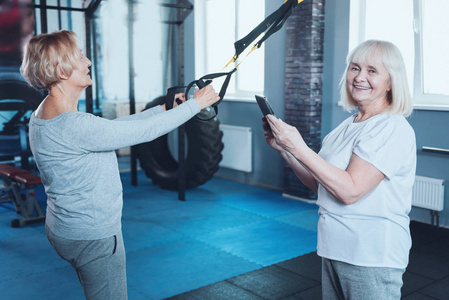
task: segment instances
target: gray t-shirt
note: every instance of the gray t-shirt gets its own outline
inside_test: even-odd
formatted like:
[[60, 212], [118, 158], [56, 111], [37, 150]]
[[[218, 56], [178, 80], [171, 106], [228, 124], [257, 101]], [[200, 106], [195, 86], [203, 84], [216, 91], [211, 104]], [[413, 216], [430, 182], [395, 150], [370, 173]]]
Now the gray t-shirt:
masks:
[[38, 119], [32, 113], [29, 126], [30, 146], [40, 172], [47, 196], [47, 203], [46, 224], [57, 235], [64, 238], [76, 240], [88, 240], [101, 239], [117, 234], [121, 228], [122, 198], [122, 188], [116, 155], [114, 150], [124, 147], [150, 141], [173, 130], [191, 118], [201, 110], [199, 106], [193, 98], [178, 107], [166, 112], [159, 106], [137, 114], [113, 120], [109, 120], [86, 113], [78, 112], [63, 113], [54, 118], [48, 120]]

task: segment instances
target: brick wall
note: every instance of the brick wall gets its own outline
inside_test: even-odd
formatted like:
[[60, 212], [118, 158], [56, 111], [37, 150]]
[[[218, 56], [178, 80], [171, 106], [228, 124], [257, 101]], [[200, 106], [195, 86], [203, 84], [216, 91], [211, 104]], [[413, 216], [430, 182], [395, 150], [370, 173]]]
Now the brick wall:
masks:
[[[285, 121], [289, 124], [296, 127], [302, 135], [306, 143], [318, 153], [321, 143], [321, 122], [322, 88], [323, 52], [324, 32], [324, 6], [325, 0], [306, 0], [297, 6], [286, 23], [286, 53], [285, 76]], [[284, 165], [284, 193], [292, 196], [310, 199], [316, 199], [316, 193], [304, 186], [289, 167]]]

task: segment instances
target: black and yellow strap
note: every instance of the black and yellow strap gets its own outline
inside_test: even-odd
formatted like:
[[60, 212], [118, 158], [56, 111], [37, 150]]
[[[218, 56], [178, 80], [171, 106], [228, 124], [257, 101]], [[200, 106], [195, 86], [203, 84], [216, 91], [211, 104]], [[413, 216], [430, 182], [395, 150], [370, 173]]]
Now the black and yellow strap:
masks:
[[218, 105], [223, 99], [226, 93], [226, 91], [233, 73], [237, 72], [237, 68], [234, 68], [234, 69], [228, 72], [211, 73], [204, 76], [197, 80], [192, 81], [186, 88], [185, 94], [188, 95], [190, 90], [193, 85], [195, 85], [200, 89], [211, 83], [213, 79], [221, 77], [226, 76], [226, 77], [221, 87], [219, 94], [220, 100], [212, 105], [212, 106], [215, 111], [215, 115], [218, 114]]
[[270, 15], [250, 32], [249, 34], [234, 43], [235, 53], [232, 59], [228, 63], [225, 67], [232, 63], [236, 61], [241, 53], [261, 35], [264, 34], [254, 45], [248, 55], [253, 51], [261, 46], [264, 41], [269, 38], [272, 34], [276, 32], [282, 28], [285, 22], [291, 14], [293, 9], [300, 3], [305, 0], [285, 0], [284, 4], [277, 10]]
[[[270, 15], [249, 33], [244, 37], [234, 43], [235, 53], [232, 59], [226, 64], [225, 69], [230, 64], [236, 61], [241, 53], [260, 36], [263, 35], [255, 44], [247, 56], [253, 51], [261, 46], [263, 42], [267, 39], [274, 33], [281, 29], [295, 7], [305, 0], [285, 0], [282, 6]], [[220, 100], [213, 105], [216, 115], [218, 112], [218, 105], [224, 98], [229, 83], [232, 76], [237, 70], [239, 63], [229, 72], [212, 73], [204, 76], [197, 80], [192, 81], [187, 87], [185, 92], [186, 98], [190, 89], [195, 83], [200, 89], [211, 83], [213, 79], [224, 76], [226, 76], [219, 93]]]

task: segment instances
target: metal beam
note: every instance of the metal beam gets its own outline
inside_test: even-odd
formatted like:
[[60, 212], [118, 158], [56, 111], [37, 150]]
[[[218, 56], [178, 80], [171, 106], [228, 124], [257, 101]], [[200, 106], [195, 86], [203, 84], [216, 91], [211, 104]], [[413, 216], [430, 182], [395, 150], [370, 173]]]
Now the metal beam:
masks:
[[[85, 12], [85, 26], [86, 48], [86, 55], [91, 61], [92, 59], [92, 38], [95, 33], [94, 31], [92, 34], [94, 13], [100, 4], [102, 0], [92, 0], [87, 4], [88, 5], [81, 10]], [[93, 95], [92, 86], [87, 87], [85, 92], [86, 94], [86, 112], [90, 113], [94, 113], [93, 106]], [[98, 89], [98, 83], [96, 80], [96, 89]], [[95, 65], [97, 63], [95, 59], [94, 61]], [[95, 70], [95, 76], [98, 74]], [[94, 43], [93, 47], [96, 48]], [[86, 5], [86, 3], [82, 4]], [[95, 48], [94, 52], [95, 53]]]
[[[91, 41], [91, 32], [92, 34], [91, 27], [91, 18], [87, 16], [85, 16], [85, 26], [86, 48], [86, 56], [90, 61], [92, 58], [92, 54], [91, 48], [92, 50]], [[86, 112], [89, 113], [93, 113], [93, 106], [92, 85], [91, 85], [86, 88], [85, 92], [85, 96]]]
[[[134, 57], [134, 31], [135, 11], [134, 13], [135, 5], [136, 0], [128, 0], [128, 41], [129, 77], [129, 99], [130, 115], [136, 114], [135, 101], [135, 80]], [[137, 178], [137, 151], [136, 146], [131, 146], [131, 184], [136, 187], [138, 183]]]
[[[46, 33], [48, 32], [47, 17], [47, 10], [45, 9], [41, 9], [40, 12], [41, 29], [41, 33]], [[46, 0], [41, 0], [41, 3], [45, 4], [42, 6], [46, 6]]]
[[61, 6], [45, 5], [46, 1], [40, 1], [44, 3], [45, 4], [34, 4], [28, 5], [33, 8], [38, 8], [44, 10], [56, 10], [61, 11], [59, 10], [72, 11], [76, 11], [83, 12], [86, 10], [83, 8], [78, 8]]
[[86, 15], [90, 15], [88, 16], [93, 17], [93, 15], [98, 8], [102, 1], [103, 0], [91, 0], [87, 6], [87, 7], [84, 8], [85, 10]]
[[162, 3], [161, 2], [160, 6], [169, 8], [173, 8], [177, 10], [176, 19], [175, 21], [162, 21], [162, 23], [167, 24], [174, 24], [179, 25], [183, 24], [188, 15], [193, 11], [194, 7], [188, 0], [178, 0], [176, 4]]

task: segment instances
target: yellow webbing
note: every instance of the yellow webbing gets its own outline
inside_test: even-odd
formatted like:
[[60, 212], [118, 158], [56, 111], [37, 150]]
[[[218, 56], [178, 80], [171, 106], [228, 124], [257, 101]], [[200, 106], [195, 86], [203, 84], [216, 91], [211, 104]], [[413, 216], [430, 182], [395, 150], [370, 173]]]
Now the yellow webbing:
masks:
[[[238, 57], [236, 56], [238, 55], [234, 55], [231, 59], [225, 66], [223, 69], [225, 69], [232, 63], [236, 61]], [[257, 43], [256, 43], [246, 56], [247, 57], [252, 52], [256, 49], [257, 49]], [[298, 0], [298, 4], [299, 4], [305, 0]], [[235, 67], [235, 68], [239, 68], [237, 67], [244, 61], [242, 61], [236, 66]], [[285, 0], [284, 3], [285, 4], [288, 0]]]

